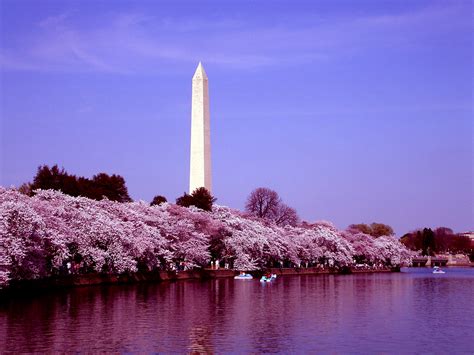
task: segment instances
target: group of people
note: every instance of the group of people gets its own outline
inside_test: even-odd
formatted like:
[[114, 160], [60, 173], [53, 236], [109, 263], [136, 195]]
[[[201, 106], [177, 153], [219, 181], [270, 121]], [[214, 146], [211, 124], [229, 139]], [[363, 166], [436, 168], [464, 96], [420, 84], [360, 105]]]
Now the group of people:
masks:
[[185, 262], [181, 261], [174, 264], [172, 264], [172, 270], [179, 271], [184, 271], [189, 269], [188, 264]]
[[59, 271], [60, 271], [60, 274], [64, 274], [69, 275], [78, 273], [82, 266], [82, 262], [76, 262], [73, 260], [67, 260], [69, 261], [64, 261], [62, 266]]
[[[216, 270], [220, 268], [220, 261], [218, 260], [214, 260], [216, 261], [211, 261], [211, 269], [216, 269]], [[222, 268], [226, 269], [229, 269], [229, 265], [228, 263], [224, 263], [224, 267]]]

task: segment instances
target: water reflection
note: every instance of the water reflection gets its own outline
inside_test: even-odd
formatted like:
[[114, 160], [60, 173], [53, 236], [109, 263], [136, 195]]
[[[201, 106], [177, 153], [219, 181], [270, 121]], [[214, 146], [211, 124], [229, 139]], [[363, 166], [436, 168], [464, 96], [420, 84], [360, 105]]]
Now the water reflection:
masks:
[[89, 287], [38, 294], [29, 294], [0, 301], [0, 352], [166, 352], [211, 353], [234, 352], [363, 352], [369, 350], [380, 352], [474, 352], [470, 340], [474, 337], [473, 318], [474, 269], [450, 269], [449, 274], [438, 279], [428, 272], [412, 271], [408, 273], [390, 274], [297, 276], [281, 278], [271, 284], [261, 284], [257, 281], [236, 281], [229, 279], [126, 286]]

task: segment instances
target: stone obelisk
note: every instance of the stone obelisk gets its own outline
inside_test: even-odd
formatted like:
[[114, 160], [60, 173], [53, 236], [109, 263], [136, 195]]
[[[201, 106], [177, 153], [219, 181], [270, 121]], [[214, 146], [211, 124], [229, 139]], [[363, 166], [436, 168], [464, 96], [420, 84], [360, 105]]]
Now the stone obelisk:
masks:
[[197, 188], [204, 187], [211, 192], [212, 187], [211, 164], [210, 120], [209, 105], [208, 78], [200, 61], [194, 75], [192, 81], [192, 106], [191, 129], [190, 169], [190, 179], [189, 192], [191, 193]]

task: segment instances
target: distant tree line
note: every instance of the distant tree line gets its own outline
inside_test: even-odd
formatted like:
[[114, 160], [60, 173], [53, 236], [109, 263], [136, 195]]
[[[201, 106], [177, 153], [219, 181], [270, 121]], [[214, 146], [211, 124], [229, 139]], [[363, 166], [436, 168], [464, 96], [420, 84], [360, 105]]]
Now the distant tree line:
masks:
[[[131, 202], [132, 200], [128, 193], [125, 180], [122, 176], [114, 174], [110, 175], [103, 173], [96, 174], [91, 179], [74, 175], [67, 172], [64, 168], [59, 168], [57, 164], [51, 167], [47, 165], [38, 166], [37, 172], [32, 182], [26, 183], [20, 186], [19, 191], [30, 196], [34, 195], [36, 189], [48, 190], [50, 189], [60, 191], [68, 195], [75, 197], [81, 196], [96, 200], [100, 200], [106, 198], [111, 201], [124, 202]], [[203, 187], [197, 189], [190, 194], [185, 193], [176, 199], [176, 204], [185, 207], [195, 206], [206, 211], [211, 211], [216, 198], [212, 196], [208, 190]], [[149, 205], [159, 205], [168, 201], [166, 197], [157, 194]]]
[[452, 229], [445, 227], [440, 227], [433, 230], [429, 228], [420, 229], [406, 234], [400, 238], [401, 243], [405, 245], [409, 249], [421, 251], [423, 255], [433, 255], [441, 253], [452, 253], [450, 254], [460, 253], [473, 255], [473, 250], [470, 238], [459, 234], [455, 234]]
[[83, 177], [78, 177], [68, 173], [62, 168], [60, 169], [57, 164], [50, 168], [48, 165], [39, 166], [36, 174], [31, 183], [24, 184], [20, 187], [20, 191], [30, 196], [34, 194], [34, 190], [39, 189], [47, 190], [49, 189], [61, 191], [66, 194], [74, 197], [81, 196], [96, 200], [100, 200], [106, 198], [112, 201], [124, 202], [128, 202], [132, 201], [128, 193], [124, 178], [119, 175], [109, 175], [105, 173], [101, 173], [94, 175], [91, 179]]

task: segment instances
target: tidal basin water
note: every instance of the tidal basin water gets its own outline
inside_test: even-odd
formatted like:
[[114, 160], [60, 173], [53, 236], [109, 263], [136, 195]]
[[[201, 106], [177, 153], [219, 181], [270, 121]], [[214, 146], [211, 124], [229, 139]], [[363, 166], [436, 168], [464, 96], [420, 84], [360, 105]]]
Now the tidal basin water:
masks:
[[246, 353], [270, 352], [285, 353], [474, 353], [474, 268], [447, 268], [445, 275], [435, 275], [428, 269], [405, 269], [400, 273], [343, 275], [297, 276], [282, 277], [270, 284], [261, 284], [258, 280], [248, 281], [228, 279], [201, 281], [181, 281], [172, 283], [85, 287], [66, 290], [27, 294], [0, 299], [0, 352], [75, 352]]

